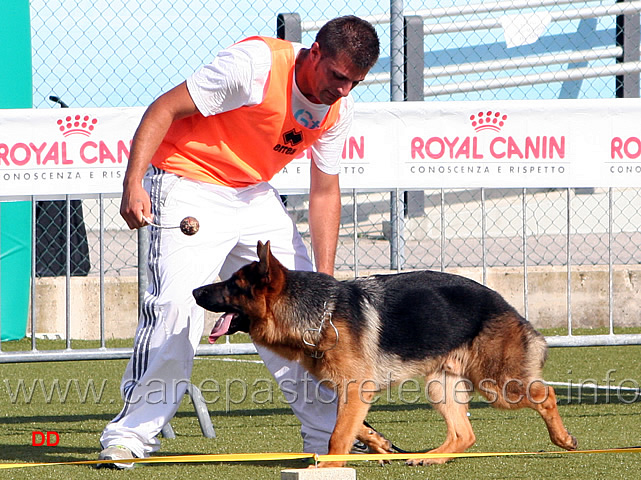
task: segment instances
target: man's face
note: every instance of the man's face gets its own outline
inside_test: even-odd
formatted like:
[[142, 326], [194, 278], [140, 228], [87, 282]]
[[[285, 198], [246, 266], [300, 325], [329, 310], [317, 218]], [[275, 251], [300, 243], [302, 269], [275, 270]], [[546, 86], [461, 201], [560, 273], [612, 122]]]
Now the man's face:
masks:
[[352, 89], [361, 81], [365, 78], [367, 71], [360, 70], [355, 67], [346, 55], [339, 55], [334, 58], [321, 54], [317, 44], [313, 44], [311, 52], [314, 69], [312, 92], [313, 98], [309, 98], [314, 102], [329, 105], [333, 104], [341, 98], [347, 96]]

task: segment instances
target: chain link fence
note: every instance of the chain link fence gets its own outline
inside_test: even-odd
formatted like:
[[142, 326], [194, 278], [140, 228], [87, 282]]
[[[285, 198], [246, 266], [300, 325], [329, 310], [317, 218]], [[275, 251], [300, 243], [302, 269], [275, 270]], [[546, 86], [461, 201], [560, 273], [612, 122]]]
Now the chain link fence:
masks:
[[[301, 43], [311, 45], [317, 29], [327, 20], [343, 14], [357, 14], [375, 23], [383, 50], [379, 62], [353, 94], [357, 102], [598, 98], [639, 97], [639, 2], [550, 0], [464, 1], [392, 1], [388, 4], [366, 0], [345, 5], [327, 1], [243, 2], [193, 0], [137, 1], [35, 0], [31, 2], [32, 24], [34, 103], [35, 108], [143, 106], [188, 77], [219, 50], [249, 35], [276, 35], [278, 14], [292, 12], [300, 16]], [[355, 275], [369, 272], [424, 268], [439, 269], [540, 266], [639, 265], [641, 189], [496, 189], [400, 191], [345, 191], [336, 270]], [[37, 276], [74, 275], [136, 276], [138, 269], [138, 238], [119, 217], [119, 198], [108, 197], [66, 201], [37, 201]], [[309, 242], [306, 195], [289, 195], [286, 203], [304, 238]]]
[[[163, 92], [176, 85], [229, 44], [250, 35], [276, 35], [278, 14], [295, 11], [301, 18], [302, 43], [311, 44], [316, 30], [329, 18], [354, 13], [375, 23], [383, 48], [381, 58], [364, 83], [353, 91], [357, 101], [388, 101], [395, 97], [394, 89], [403, 90], [405, 98], [431, 101], [572, 98], [612, 98], [622, 95], [620, 70], [607, 70], [626, 60], [637, 64], [636, 96], [638, 92], [638, 2], [547, 0], [520, 0], [496, 2], [464, 2], [392, 1], [389, 5], [367, 0], [345, 6], [329, 2], [274, 2], [142, 1], [32, 1], [34, 107], [53, 108], [52, 95], [62, 105], [78, 107], [145, 106]], [[343, 271], [397, 268], [394, 257], [400, 255], [402, 268], [426, 268], [481, 265], [564, 264], [570, 257], [575, 264], [605, 264], [608, 248], [604, 225], [609, 215], [604, 194], [568, 195], [562, 191], [527, 192], [496, 190], [481, 191], [448, 191], [402, 192], [405, 217], [401, 245], [394, 245], [394, 222], [390, 224], [395, 202], [394, 192], [346, 194], [337, 268]], [[98, 205], [97, 201], [72, 204], [72, 275], [97, 273]], [[105, 199], [105, 248], [110, 255], [105, 268], [108, 275], [133, 275], [137, 267], [137, 238], [118, 217], [118, 199]], [[66, 216], [64, 203], [39, 202], [38, 276], [65, 272], [66, 257], [60, 255], [61, 221]], [[616, 263], [635, 263], [639, 259], [634, 246], [635, 218], [624, 206], [639, 202], [635, 189], [616, 193], [623, 205], [613, 218]], [[288, 203], [303, 233], [306, 229], [305, 198]], [[566, 229], [566, 200], [573, 198], [572, 220]], [[402, 83], [394, 82], [394, 75], [402, 70]], [[392, 45], [401, 45], [401, 61]], [[521, 226], [535, 221], [531, 231]]]
[[[598, 189], [585, 193], [571, 189], [483, 189], [479, 190], [428, 190], [418, 193], [424, 202], [419, 209], [409, 201], [402, 232], [403, 252], [392, 251], [390, 218], [391, 192], [344, 192], [342, 217], [336, 266], [338, 271], [358, 273], [396, 270], [395, 255], [403, 255], [402, 269], [435, 269], [499, 267], [585, 265], [641, 265], [640, 223], [641, 192], [637, 189]], [[67, 271], [67, 214], [65, 201], [38, 201], [36, 208], [36, 277], [64, 276]], [[72, 276], [99, 275], [101, 244], [99, 221], [100, 206], [98, 200], [70, 200], [70, 271]], [[103, 248], [104, 274], [111, 276], [136, 276], [138, 267], [138, 241], [136, 232], [130, 231], [119, 217], [119, 198], [104, 198], [103, 203]], [[287, 202], [289, 211], [310, 248], [306, 195], [288, 195]]]

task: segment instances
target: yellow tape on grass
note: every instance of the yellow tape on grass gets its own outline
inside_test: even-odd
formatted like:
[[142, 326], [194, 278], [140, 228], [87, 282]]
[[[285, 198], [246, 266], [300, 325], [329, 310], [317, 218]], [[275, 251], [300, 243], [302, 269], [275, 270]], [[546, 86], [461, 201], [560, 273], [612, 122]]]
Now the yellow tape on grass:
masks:
[[92, 465], [110, 463], [183, 463], [223, 462], [274, 461], [305, 459], [310, 459], [316, 462], [329, 461], [350, 461], [405, 460], [415, 458], [465, 458], [549, 455], [615, 453], [641, 453], [641, 447], [565, 451], [521, 452], [477, 452], [455, 453], [411, 453], [377, 454], [322, 455], [302, 453], [252, 453], [230, 454], [208, 454], [169, 456], [162, 456], [113, 461], [97, 460], [61, 462], [33, 463], [8, 463], [0, 464], [0, 469], [11, 469], [41, 466], [68, 465]]

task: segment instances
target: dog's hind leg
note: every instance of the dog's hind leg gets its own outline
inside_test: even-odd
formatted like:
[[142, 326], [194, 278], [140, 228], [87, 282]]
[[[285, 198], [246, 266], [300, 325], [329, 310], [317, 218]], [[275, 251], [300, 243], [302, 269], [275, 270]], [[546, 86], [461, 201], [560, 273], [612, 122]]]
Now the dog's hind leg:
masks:
[[[540, 414], [546, 425], [551, 439], [554, 444], [567, 450], [574, 450], [577, 446], [577, 441], [564, 426], [557, 407], [554, 389], [546, 384], [541, 378], [541, 370], [545, 360], [546, 346], [542, 338], [531, 333], [526, 336], [517, 332], [503, 339], [503, 344], [499, 347], [492, 345], [491, 341], [500, 338], [498, 335], [486, 342], [483, 351], [484, 358], [479, 362], [475, 362], [470, 369], [470, 375], [474, 382], [478, 392], [485, 396], [493, 407], [505, 409], [531, 408]], [[508, 352], [504, 358], [495, 358], [494, 352]], [[493, 370], [481, 369], [480, 365], [494, 365]]]
[[[470, 422], [467, 416], [469, 397], [473, 387], [469, 380], [457, 375], [442, 371], [437, 375], [427, 377], [426, 389], [429, 400], [433, 406], [443, 417], [447, 426], [447, 435], [443, 445], [426, 453], [432, 454], [453, 453], [461, 453], [475, 443], [475, 436]], [[436, 458], [419, 458], [407, 460], [406, 464], [411, 466], [433, 464], [442, 464], [452, 459], [452, 457], [438, 457]]]
[[518, 407], [528, 407], [537, 411], [543, 419], [547, 427], [551, 441], [556, 445], [567, 450], [576, 450], [578, 442], [576, 438], [567, 431], [558, 412], [556, 396], [553, 388], [547, 385], [541, 380], [534, 380], [529, 383], [527, 389], [527, 394], [520, 403]]
[[517, 409], [526, 407], [536, 410], [541, 416], [546, 424], [551, 439], [554, 444], [567, 450], [574, 450], [577, 446], [577, 440], [565, 428], [558, 411], [554, 389], [542, 381], [542, 370], [547, 354], [547, 345], [542, 335], [537, 332], [526, 322], [515, 314], [495, 318], [494, 322], [489, 324], [473, 342], [472, 350], [475, 354], [475, 359], [467, 365], [466, 373], [473, 381], [478, 392], [487, 398], [492, 407], [506, 409]]
[[567, 450], [573, 450], [577, 448], [577, 439], [570, 434], [564, 426], [557, 407], [555, 391], [542, 380], [515, 376], [516, 378], [503, 379], [499, 380], [485, 379], [477, 386], [477, 390], [487, 398], [492, 406], [502, 409], [511, 409], [530, 408], [538, 412], [546, 424], [550, 438], [554, 444]]

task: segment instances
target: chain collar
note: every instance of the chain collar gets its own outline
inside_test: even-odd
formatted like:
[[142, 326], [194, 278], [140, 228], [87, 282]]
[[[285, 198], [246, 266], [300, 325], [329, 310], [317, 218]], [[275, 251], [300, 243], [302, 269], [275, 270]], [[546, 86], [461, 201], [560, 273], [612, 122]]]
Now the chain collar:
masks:
[[[307, 346], [315, 349], [309, 354], [312, 358], [319, 359], [323, 357], [326, 351], [334, 349], [338, 343], [339, 333], [332, 320], [332, 314], [326, 300], [324, 304], [322, 317], [318, 328], [305, 330], [303, 334], [303, 343]], [[326, 323], [328, 323], [334, 331], [335, 337], [335, 343], [331, 347], [324, 351], [319, 351], [319, 346], [322, 339], [322, 332]]]

